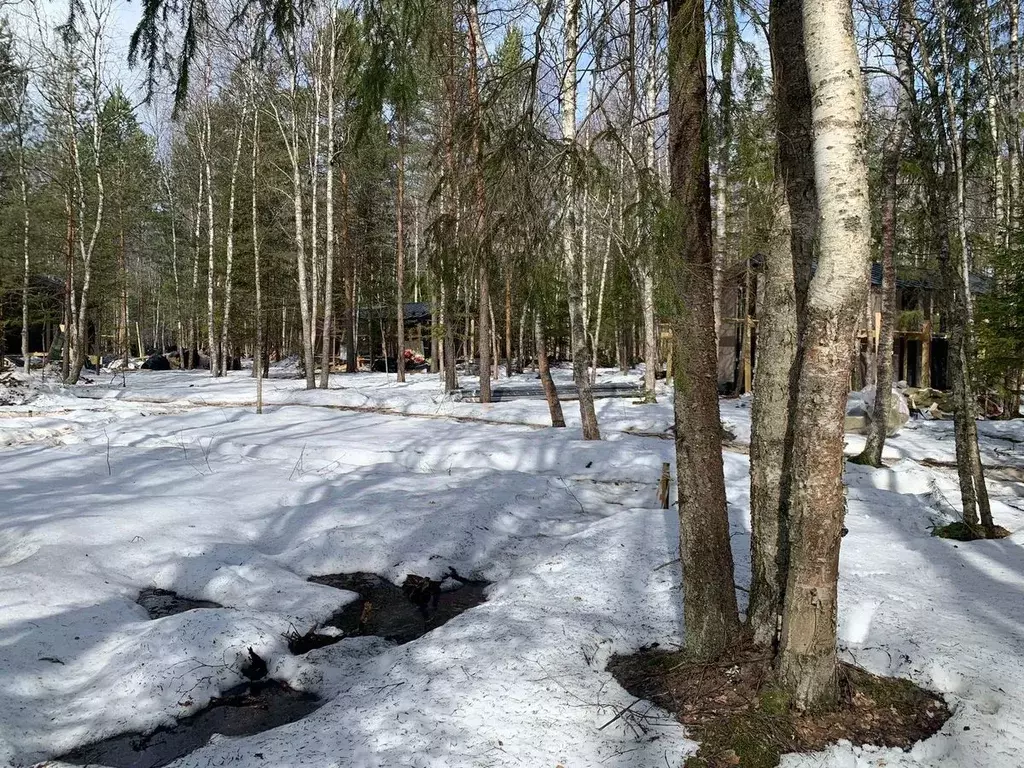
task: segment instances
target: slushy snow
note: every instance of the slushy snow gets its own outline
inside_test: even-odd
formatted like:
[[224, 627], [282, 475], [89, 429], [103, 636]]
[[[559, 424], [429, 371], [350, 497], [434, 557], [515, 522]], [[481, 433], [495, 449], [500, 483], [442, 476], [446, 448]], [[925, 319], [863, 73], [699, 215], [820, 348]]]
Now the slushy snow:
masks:
[[[611, 654], [682, 642], [676, 513], [656, 508], [661, 463], [673, 461], [671, 393], [661, 389], [655, 406], [614, 398], [597, 401], [604, 442], [583, 442], [575, 403], [564, 403], [568, 429], [550, 430], [542, 399], [471, 405], [441, 396], [434, 376], [412, 375], [404, 386], [385, 374], [334, 376], [331, 390], [306, 392], [301, 381], [282, 376], [266, 382], [266, 413], [253, 413], [254, 382], [243, 372], [215, 380], [201, 372], [136, 372], [99, 377], [85, 387], [41, 389], [29, 403], [0, 409], [0, 670], [0, 764], [26, 766], [114, 734], [148, 731], [196, 711], [243, 679], [239, 670], [247, 647], [269, 660], [271, 677], [323, 697], [325, 706], [301, 720], [248, 738], [217, 738], [175, 766], [631, 766], [678, 766], [697, 746], [670, 716], [624, 692], [604, 668]], [[840, 643], [844, 657], [878, 673], [904, 676], [944, 694], [955, 713], [942, 732], [908, 752], [838, 745], [823, 753], [787, 757], [783, 765], [804, 768], [1017, 767], [1024, 752], [1024, 486], [1007, 478], [991, 482], [996, 521], [1015, 533], [1005, 540], [964, 544], [929, 537], [929, 527], [956, 517], [956, 473], [920, 461], [948, 461], [953, 450], [950, 422], [913, 422], [886, 447], [886, 469], [851, 467], [840, 585]], [[403, 647], [373, 638], [353, 638], [299, 657], [289, 654], [285, 635], [315, 627], [356, 595], [306, 581], [310, 575], [368, 570], [398, 583], [411, 573], [439, 578], [449, 569], [492, 582], [486, 602]], [[749, 581], [748, 461], [739, 444], [724, 454], [739, 586]], [[1024, 425], [979, 423], [987, 464], [1024, 469]], [[134, 599], [152, 586], [223, 605], [151, 621]], [[749, 440], [749, 399], [723, 400], [722, 419], [740, 444]], [[637, 382], [638, 375], [601, 371], [601, 381]], [[848, 451], [857, 451], [864, 438], [849, 436]]]

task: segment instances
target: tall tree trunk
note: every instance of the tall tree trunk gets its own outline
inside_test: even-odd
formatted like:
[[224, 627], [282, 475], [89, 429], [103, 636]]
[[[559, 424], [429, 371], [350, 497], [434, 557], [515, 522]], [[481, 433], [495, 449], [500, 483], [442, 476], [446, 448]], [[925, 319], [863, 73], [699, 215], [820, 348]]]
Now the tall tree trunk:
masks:
[[405, 267], [404, 220], [405, 192], [405, 127], [404, 116], [398, 116], [398, 144], [396, 198], [396, 339], [397, 344], [396, 357], [397, 382], [405, 382], [405, 311], [404, 307], [405, 289], [404, 279]]
[[714, 247], [715, 261], [714, 281], [716, 354], [717, 341], [720, 337], [721, 317], [722, 276], [725, 266], [727, 251], [727, 230], [729, 198], [728, 183], [732, 140], [733, 102], [733, 72], [738, 32], [733, 0], [723, 0], [721, 6], [724, 28], [724, 38], [720, 62], [721, 78], [719, 85], [720, 101], [719, 117], [720, 123], [720, 139], [716, 170], [716, 207]]
[[478, 77], [478, 50], [484, 43], [477, 38], [478, 30], [476, 0], [469, 0], [467, 16], [470, 29], [467, 37], [469, 49], [469, 97], [473, 118], [472, 127], [472, 153], [473, 157], [475, 222], [474, 239], [478, 273], [479, 293], [478, 323], [479, 327], [479, 358], [480, 362], [479, 379], [480, 400], [483, 404], [491, 402], [491, 358], [492, 344], [491, 340], [490, 301], [486, 250], [486, 191], [483, 164], [482, 110], [480, 100]]
[[547, 354], [544, 332], [539, 311], [534, 310], [534, 336], [538, 365], [538, 371], [551, 417], [552, 427], [566, 427], [561, 405], [551, 374]]
[[[875, 397], [869, 430], [864, 450], [855, 461], [881, 468], [883, 448], [888, 434], [890, 408], [892, 404], [893, 366], [893, 348], [896, 308], [896, 281], [895, 254], [897, 189], [903, 144], [909, 129], [910, 94], [907, 90], [913, 82], [913, 73], [910, 68], [908, 55], [899, 52], [897, 59], [899, 63], [900, 86], [894, 125], [883, 147], [882, 172], [881, 264], [882, 268], [881, 299], [882, 303], [876, 360]], [[897, 25], [901, 48], [907, 52], [910, 46], [908, 17], [911, 11], [908, 0], [901, 0]], [[929, 343], [923, 339], [922, 344]]]
[[748, 618], [756, 644], [764, 648], [777, 644], [787, 567], [789, 488], [793, 433], [793, 421], [800, 361], [799, 340], [811, 266], [814, 260], [818, 209], [814, 180], [810, 88], [804, 51], [802, 0], [773, 0], [770, 4], [769, 38], [776, 108], [776, 219], [765, 261], [763, 293], [759, 304], [758, 347], [752, 409], [750, 497], [752, 526], [751, 549], [752, 574]]
[[[577, 388], [583, 436], [587, 440], [599, 440], [600, 436], [589, 375], [589, 352], [586, 335], [586, 323], [582, 303], [582, 282], [583, 260], [576, 247], [575, 182], [571, 169], [572, 164], [567, 156], [563, 162], [563, 186], [565, 196], [562, 225], [562, 243], [568, 298], [574, 384]], [[580, 0], [567, 0], [564, 33], [564, 68], [561, 85], [561, 121], [565, 151], [572, 154], [576, 151], [577, 64], [579, 52], [579, 22]]]
[[246, 118], [246, 110], [244, 106], [240, 116], [238, 130], [229, 183], [228, 217], [226, 224], [226, 254], [223, 307], [223, 315], [220, 344], [221, 352], [221, 371], [225, 376], [230, 367], [229, 352], [230, 317], [232, 302], [232, 284], [234, 245], [234, 228], [237, 174], [240, 161]]
[[512, 340], [512, 313], [511, 290], [511, 274], [507, 270], [505, 282], [505, 299], [504, 303], [505, 317], [505, 343], [506, 373], [507, 377], [511, 377], [513, 373]]
[[256, 413], [263, 414], [263, 380], [266, 375], [265, 367], [267, 360], [264, 350], [265, 345], [262, 294], [262, 283], [258, 210], [257, 199], [257, 179], [259, 152], [259, 110], [256, 103], [256, 90], [254, 85], [251, 93], [253, 112], [252, 139], [250, 172], [251, 192], [251, 223], [255, 293], [255, 327], [256, 339], [254, 359], [254, 373], [256, 377], [256, 390], [257, 394]]
[[215, 320], [215, 291], [216, 287], [214, 202], [212, 176], [212, 138], [209, 87], [209, 62], [206, 82], [207, 94], [204, 103], [204, 127], [202, 131], [203, 138], [201, 146], [204, 165], [207, 215], [207, 238], [208, 260], [207, 283], [207, 341], [209, 349], [209, 369], [212, 376], [216, 377], [220, 376], [220, 359]]
[[70, 340], [75, 314], [73, 305], [74, 291], [74, 252], [76, 232], [76, 227], [70, 194], [65, 192], [64, 199], [66, 223], [65, 242], [65, 276], [63, 310], [63, 324], [64, 328], [61, 367], [62, 381], [69, 382], [71, 365]]
[[23, 261], [21, 321], [21, 347], [24, 371], [27, 376], [31, 371], [29, 328], [30, 266], [30, 208], [28, 198], [28, 192], [27, 171], [25, 153], [25, 129], [19, 120], [19, 151], [18, 155], [19, 175], [22, 209], [22, 233]]
[[193, 253], [192, 276], [190, 295], [189, 326], [189, 356], [188, 369], [197, 369], [198, 361], [199, 334], [198, 307], [199, 268], [201, 253], [201, 244], [200, 237], [202, 213], [202, 199], [204, 187], [204, 174], [200, 171], [198, 175], [198, 185], [193, 225]]
[[358, 340], [356, 294], [356, 260], [350, 246], [349, 233], [349, 190], [347, 170], [343, 167], [340, 172], [341, 194], [341, 234], [343, 257], [343, 264], [345, 268], [346, 348], [346, 373], [358, 373], [358, 365], [357, 344]]
[[319, 385], [321, 389], [328, 389], [331, 365], [333, 340], [334, 296], [333, 290], [335, 253], [335, 220], [334, 180], [336, 156], [335, 133], [335, 94], [337, 62], [337, 21], [335, 12], [332, 7], [330, 26], [330, 49], [328, 61], [327, 108], [327, 158], [325, 190], [325, 214], [326, 218], [324, 291], [321, 370]]
[[88, 242], [84, 236], [85, 218], [85, 188], [77, 135], [78, 129], [73, 100], [69, 103], [68, 116], [71, 145], [78, 197], [78, 222], [81, 229], [77, 240], [82, 261], [82, 284], [76, 301], [73, 279], [71, 292], [72, 310], [78, 312], [73, 322], [74, 332], [69, 328], [68, 333], [72, 338], [73, 359], [65, 381], [68, 385], [77, 383], [84, 365], [88, 332], [88, 306], [92, 273], [92, 260], [99, 234], [103, 225], [105, 198], [104, 180], [101, 162], [102, 127], [100, 118], [101, 102], [101, 83], [102, 35], [100, 29], [92, 30], [90, 42], [91, 49], [90, 96], [90, 129], [93, 179], [95, 186], [95, 207], [93, 223]]
[[870, 211], [864, 139], [862, 82], [849, 0], [809, 0], [804, 3], [804, 40], [811, 92], [816, 190], [820, 213], [818, 265], [807, 296], [801, 343], [803, 352], [795, 412], [789, 527], [789, 568], [784, 600], [779, 669], [784, 684], [792, 691], [797, 708], [832, 705], [837, 697], [836, 621], [839, 554], [845, 507], [843, 476], [844, 423], [856, 321], [867, 295], [870, 257]]
[[671, 178], [670, 196], [679, 256], [673, 270], [676, 306], [673, 327], [675, 397], [674, 404], [681, 554], [683, 575], [685, 637], [688, 650], [699, 656], [711, 656], [724, 649], [739, 628], [724, 482], [717, 389], [717, 360], [714, 334], [713, 259], [711, 237], [710, 174], [708, 154], [705, 19], [703, 0], [669, 0], [669, 147]]
[[290, 113], [287, 127], [275, 104], [271, 101], [291, 166], [294, 221], [294, 238], [298, 283], [303, 364], [307, 390], [316, 389], [315, 368], [315, 354], [313, 338], [313, 319], [310, 297], [310, 285], [306, 252], [303, 194], [304, 188], [299, 152], [298, 97], [298, 39], [293, 35], [292, 42], [292, 57], [290, 79]]
[[123, 370], [127, 370], [130, 356], [130, 336], [128, 298], [128, 271], [124, 225], [123, 202], [120, 198], [121, 193], [119, 190], [118, 209], [118, 288], [119, 297], [118, 336], [119, 353], [122, 359]]
[[161, 177], [169, 205], [170, 219], [171, 249], [176, 321], [176, 345], [178, 352], [179, 367], [184, 368], [185, 363], [183, 346], [186, 342], [184, 327], [178, 265], [177, 211], [176, 200], [171, 182], [171, 170], [168, 164], [160, 163]]
[[972, 257], [967, 227], [966, 172], [955, 100], [951, 84], [952, 72], [947, 36], [945, 0], [941, 0], [936, 7], [939, 24], [939, 40], [943, 75], [947, 128], [947, 154], [952, 159], [955, 188], [955, 218], [958, 236], [959, 256], [955, 271], [947, 258], [945, 271], [953, 287], [954, 311], [953, 327], [950, 337], [950, 357], [953, 364], [954, 399], [959, 404], [954, 418], [961, 423], [955, 431], [957, 459], [960, 476], [965, 522], [978, 515], [986, 536], [995, 536], [995, 529], [979, 450], [975, 418], [976, 406], [970, 361], [974, 359], [976, 350], [974, 304], [970, 285]]

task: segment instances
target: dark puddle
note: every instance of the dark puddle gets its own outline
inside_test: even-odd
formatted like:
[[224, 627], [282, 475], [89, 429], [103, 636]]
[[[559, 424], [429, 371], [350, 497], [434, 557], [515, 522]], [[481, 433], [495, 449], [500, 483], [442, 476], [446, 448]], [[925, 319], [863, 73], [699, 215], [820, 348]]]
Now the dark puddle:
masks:
[[[204, 746], [214, 733], [229, 736], [249, 736], [303, 718], [325, 703], [314, 695], [299, 692], [275, 681], [260, 681], [234, 688], [211, 702], [207, 708], [170, 726], [145, 734], [123, 734], [75, 750], [58, 758], [73, 765], [93, 764], [115, 768], [159, 768]], [[291, 652], [299, 654], [337, 642], [346, 637], [375, 635], [400, 644], [410, 642], [486, 600], [485, 591], [490, 582], [462, 578], [453, 570], [440, 582], [411, 574], [401, 587], [370, 573], [337, 574], [312, 577], [310, 581], [357, 593], [361, 597], [330, 618], [324, 625], [335, 629], [333, 633], [315, 630], [288, 638]], [[218, 608], [216, 603], [186, 598], [165, 590], [146, 589], [136, 599], [155, 619], [199, 608]], [[244, 673], [251, 677], [266, 673], [262, 672]]]
[[148, 734], [123, 734], [74, 750], [58, 759], [77, 765], [97, 764], [114, 768], [156, 768], [163, 766], [204, 746], [215, 733], [230, 736], [248, 736], [298, 720], [319, 708], [324, 702], [311, 694], [299, 692], [275, 681], [263, 681], [238, 687], [213, 700], [207, 708], [180, 721], [172, 727], [162, 728]]
[[153, 588], [148, 588], [141, 591], [136, 602], [147, 610], [151, 619], [157, 619], [181, 613], [195, 609], [222, 608], [220, 604], [214, 602], [183, 597], [172, 591]]
[[408, 576], [402, 586], [398, 586], [375, 574], [366, 573], [336, 574], [310, 577], [310, 581], [357, 593], [361, 598], [348, 605], [329, 619], [324, 625], [341, 630], [339, 635], [313, 632], [289, 639], [293, 653], [301, 653], [336, 642], [345, 637], [370, 635], [382, 637], [400, 644], [409, 642], [440, 626], [465, 611], [485, 602], [488, 582], [462, 578], [452, 570], [443, 580], [438, 581], [414, 575]]

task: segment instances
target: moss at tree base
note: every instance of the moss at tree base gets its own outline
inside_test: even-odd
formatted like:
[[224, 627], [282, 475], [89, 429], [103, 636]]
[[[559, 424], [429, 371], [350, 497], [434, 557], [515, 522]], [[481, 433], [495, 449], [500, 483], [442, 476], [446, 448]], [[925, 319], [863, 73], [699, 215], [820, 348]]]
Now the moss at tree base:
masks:
[[777, 683], [769, 655], [757, 649], [742, 646], [713, 661], [695, 659], [686, 653], [645, 650], [630, 656], [617, 656], [610, 661], [609, 670], [632, 695], [650, 700], [675, 716], [700, 745], [699, 751], [687, 759], [683, 768], [775, 768], [784, 753], [818, 751], [839, 740], [905, 749], [938, 731], [951, 714], [940, 697], [904, 679], [880, 677], [850, 665], [840, 664], [841, 695], [837, 707], [829, 711], [800, 714], [792, 710], [790, 698]]

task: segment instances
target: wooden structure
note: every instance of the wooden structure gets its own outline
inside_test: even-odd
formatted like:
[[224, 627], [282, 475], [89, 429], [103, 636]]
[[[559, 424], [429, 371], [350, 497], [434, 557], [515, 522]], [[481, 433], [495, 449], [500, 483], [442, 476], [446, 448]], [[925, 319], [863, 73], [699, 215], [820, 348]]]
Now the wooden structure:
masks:
[[[941, 310], [938, 275], [919, 269], [899, 269], [896, 283], [896, 313], [893, 351], [894, 379], [916, 387], [949, 388], [947, 372], [948, 342]], [[723, 273], [720, 312], [718, 383], [722, 394], [741, 394], [751, 391], [753, 368], [756, 358], [757, 294], [763, 257], [757, 253], [748, 264], [742, 263]], [[858, 330], [858, 355], [853, 368], [851, 388], [858, 389], [873, 381], [881, 315], [882, 265], [874, 263], [871, 270], [870, 292]], [[974, 294], [985, 294], [989, 289], [989, 279], [981, 275], [973, 275], [971, 289]]]

